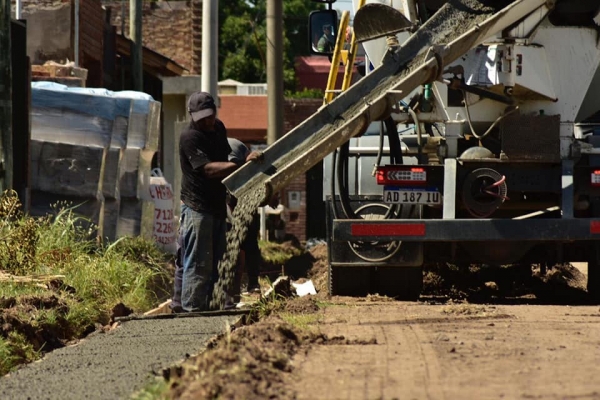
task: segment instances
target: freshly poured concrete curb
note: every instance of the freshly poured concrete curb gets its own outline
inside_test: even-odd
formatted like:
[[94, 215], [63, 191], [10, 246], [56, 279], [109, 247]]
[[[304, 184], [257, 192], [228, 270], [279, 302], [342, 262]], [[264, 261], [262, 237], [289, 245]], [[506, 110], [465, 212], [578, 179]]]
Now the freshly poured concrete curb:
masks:
[[200, 316], [193, 318], [145, 319], [127, 321], [117, 328], [107, 333], [94, 334], [76, 345], [56, 350], [46, 356], [43, 360], [29, 365], [0, 379], [0, 399], [62, 399], [120, 399], [129, 398], [132, 393], [144, 387], [156, 375], [161, 375], [162, 369], [180, 361], [189, 355], [201, 352], [210, 338], [225, 331], [227, 324], [233, 325], [240, 317], [239, 315], [222, 315], [218, 316]]

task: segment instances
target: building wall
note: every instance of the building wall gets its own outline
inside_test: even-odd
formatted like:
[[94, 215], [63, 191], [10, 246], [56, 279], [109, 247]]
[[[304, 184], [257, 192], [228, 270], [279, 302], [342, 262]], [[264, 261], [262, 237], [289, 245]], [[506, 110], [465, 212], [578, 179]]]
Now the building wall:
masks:
[[[288, 210], [288, 221], [286, 231], [295, 236], [301, 241], [307, 240], [307, 217], [306, 174], [301, 174], [294, 179], [285, 189], [281, 191], [281, 201]], [[284, 107], [284, 128], [286, 133], [300, 124], [318, 110], [323, 104], [321, 99], [286, 99]], [[299, 208], [292, 208], [291, 197], [299, 196]]]
[[[199, 25], [194, 29], [193, 14], [193, 7], [201, 9], [201, 1], [175, 1], [171, 2], [161, 1], [155, 2], [143, 1], [142, 26], [142, 41], [143, 45], [173, 60], [193, 73], [200, 70], [200, 64], [193, 62], [196, 58], [199, 62], [201, 58], [193, 55], [201, 49], [201, 12], [199, 13], [200, 17], [194, 19]], [[124, 2], [123, 13], [121, 1], [102, 1], [103, 7], [111, 9], [111, 23], [117, 27], [117, 33], [121, 34], [121, 23], [123, 15], [125, 36], [129, 38], [129, 1]], [[199, 46], [194, 47], [194, 35]]]
[[[21, 18], [27, 20], [27, 54], [30, 58], [32, 64], [43, 64], [45, 61], [52, 60], [60, 62], [64, 62], [68, 59], [73, 60], [71, 23], [72, 19], [71, 6], [71, 0], [64, 1], [60, 0], [22, 0]], [[14, 9], [14, 0], [13, 1], [13, 11]]]
[[[22, 18], [27, 21], [27, 52], [33, 65], [41, 65], [48, 61], [63, 63], [75, 61], [73, 40], [74, 14], [74, 7], [73, 0], [22, 0]], [[104, 29], [104, 16], [101, 0], [79, 0], [80, 17], [79, 48], [79, 66], [88, 70], [86, 86], [103, 87], [103, 71], [102, 66]]]

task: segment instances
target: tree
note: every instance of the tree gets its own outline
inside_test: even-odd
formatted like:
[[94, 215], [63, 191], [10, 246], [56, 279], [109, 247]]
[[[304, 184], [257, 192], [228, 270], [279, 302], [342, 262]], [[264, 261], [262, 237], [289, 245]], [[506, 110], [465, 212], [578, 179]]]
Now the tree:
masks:
[[[219, 13], [219, 58], [220, 74], [219, 79], [232, 79], [247, 83], [266, 83], [266, 0], [228, 0], [219, 2], [220, 6]], [[294, 69], [294, 57], [309, 54], [308, 19], [311, 10], [321, 9], [324, 5], [307, 0], [287, 0], [283, 2], [284, 12], [283, 20], [284, 32], [284, 88], [289, 91], [296, 91], [296, 77]]]

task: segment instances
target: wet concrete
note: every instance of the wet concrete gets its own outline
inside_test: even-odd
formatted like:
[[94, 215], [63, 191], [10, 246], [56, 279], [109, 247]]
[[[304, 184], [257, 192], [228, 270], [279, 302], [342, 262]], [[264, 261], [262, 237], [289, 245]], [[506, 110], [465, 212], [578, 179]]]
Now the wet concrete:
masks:
[[233, 324], [240, 316], [212, 316], [205, 317], [141, 320], [128, 321], [108, 333], [96, 333], [75, 345], [59, 349], [47, 355], [43, 360], [26, 366], [0, 379], [0, 399], [119, 399], [128, 398], [136, 391], [146, 386], [156, 374], [160, 375], [163, 368], [170, 366], [189, 355], [201, 352], [210, 338], [226, 330], [227, 323]]

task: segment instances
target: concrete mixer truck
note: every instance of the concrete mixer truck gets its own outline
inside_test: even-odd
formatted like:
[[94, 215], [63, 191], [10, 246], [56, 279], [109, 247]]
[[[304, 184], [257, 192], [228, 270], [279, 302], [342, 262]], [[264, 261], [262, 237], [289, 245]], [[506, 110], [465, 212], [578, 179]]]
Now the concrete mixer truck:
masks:
[[588, 263], [588, 292], [593, 299], [600, 300], [600, 4], [593, 0], [438, 0], [368, 1], [363, 5], [355, 0], [354, 35], [366, 50], [367, 74], [326, 103], [316, 113], [265, 150], [263, 164], [248, 164], [223, 181], [238, 198], [257, 185], [265, 188], [265, 197], [324, 159], [324, 189], [327, 212], [330, 294], [340, 295], [384, 294], [409, 299], [418, 297], [422, 287], [422, 265], [433, 262], [541, 265], [580, 261]]

